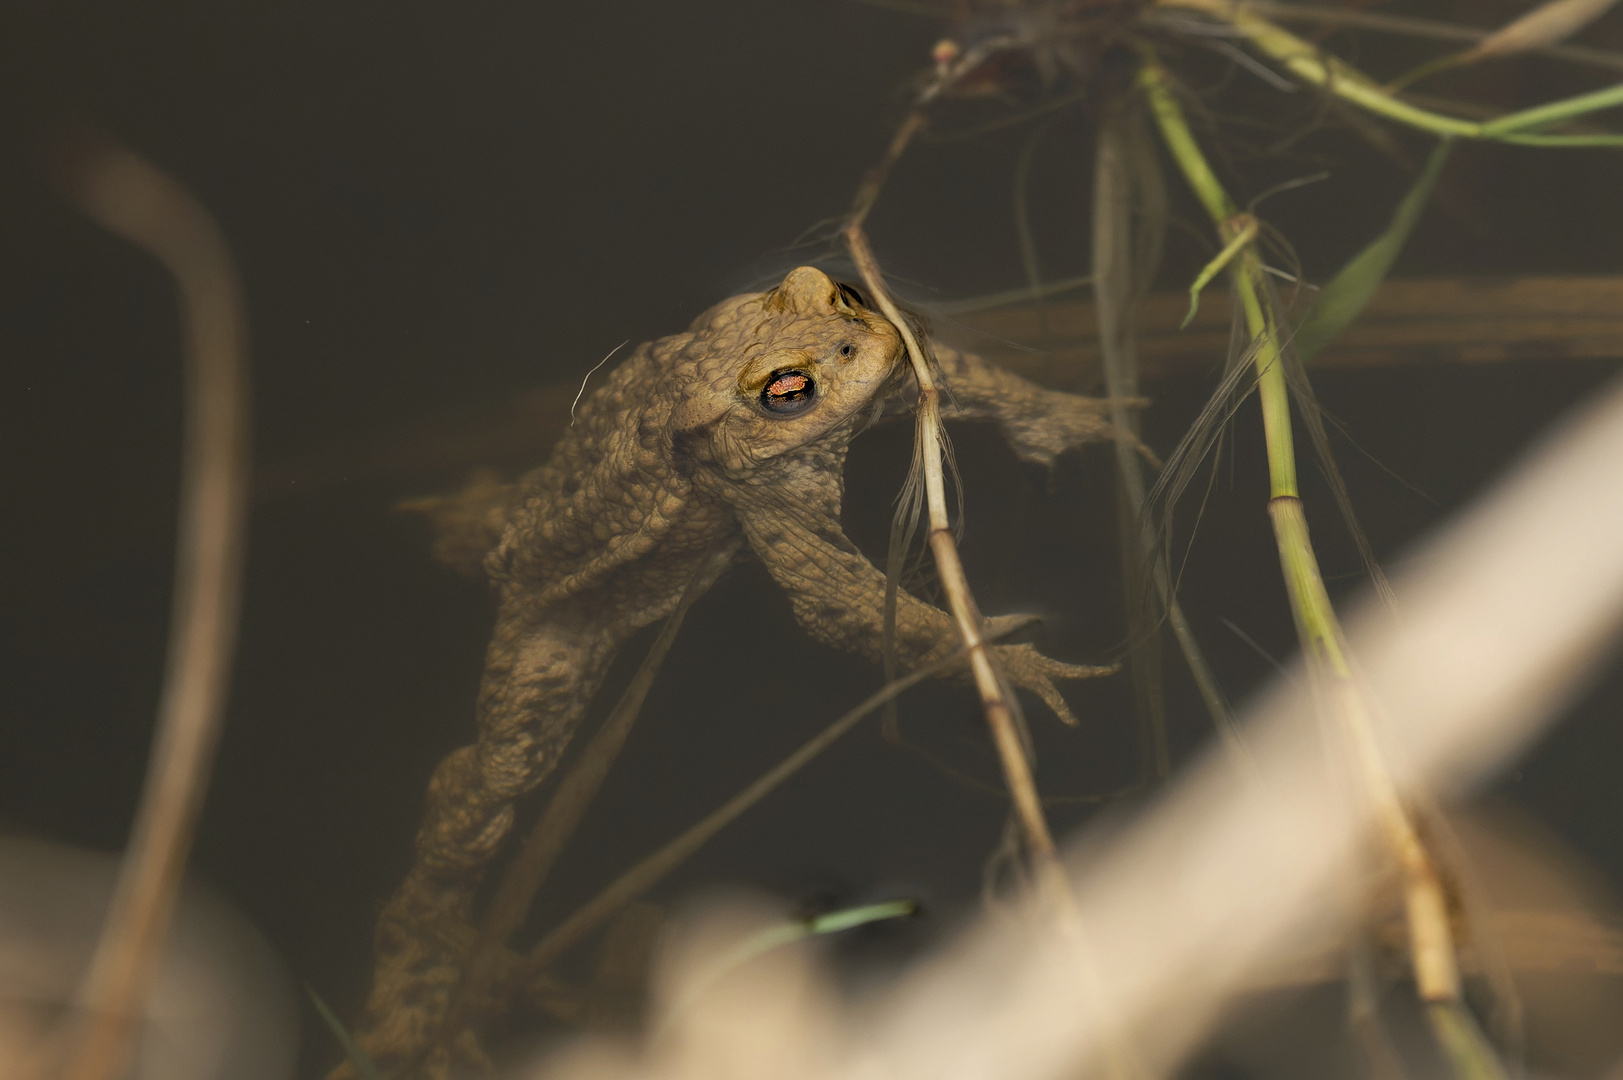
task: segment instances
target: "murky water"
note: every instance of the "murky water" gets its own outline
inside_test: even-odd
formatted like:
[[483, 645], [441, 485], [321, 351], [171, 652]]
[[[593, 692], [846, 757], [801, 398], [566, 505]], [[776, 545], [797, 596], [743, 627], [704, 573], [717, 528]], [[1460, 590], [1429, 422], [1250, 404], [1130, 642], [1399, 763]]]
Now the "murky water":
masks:
[[[438, 758], [467, 740], [491, 611], [481, 590], [431, 563], [426, 525], [391, 509], [398, 499], [458, 484], [469, 461], [421, 449], [443, 425], [474, 434], [501, 427], [503, 403], [535, 387], [573, 384], [616, 343], [675, 332], [711, 303], [827, 250], [789, 247], [816, 222], [840, 213], [899, 118], [903, 86], [940, 32], [929, 20], [844, 0], [768, 5], [720, 1], [674, 5], [34, 5], [5, 14], [0, 68], [0, 443], [6, 463], [0, 582], [0, 821], [14, 829], [104, 851], [122, 845], [143, 775], [167, 626], [179, 450], [179, 346], [171, 290], [155, 263], [77, 216], [51, 191], [42, 155], [63, 126], [90, 119], [176, 174], [218, 216], [243, 269], [253, 336], [256, 491], [241, 650], [224, 740], [194, 859], [195, 871], [256, 921], [291, 972], [350, 1016], [366, 991], [373, 915], [408, 866], [426, 778]], [[932, 917], [841, 945], [860, 964], [908, 954], [974, 905], [1006, 812], [973, 697], [959, 686], [924, 686], [902, 703], [903, 747], [865, 726], [684, 865], [653, 896], [672, 901], [718, 883], [743, 884], [796, 902], [918, 895]], [[808, 642], [763, 570], [740, 567], [695, 607], [627, 749], [531, 921], [545, 928], [879, 684], [867, 665]], [[1355, 501], [1378, 552], [1388, 558], [1461, 506], [1553, 420], [1612, 376], [1616, 360], [1463, 365], [1443, 362], [1324, 373], [1318, 391], [1363, 452], [1338, 445]], [[958, 432], [968, 511], [964, 557], [987, 611], [1040, 610], [1046, 652], [1083, 663], [1113, 657], [1123, 636], [1111, 461], [1103, 449], [1069, 457], [1048, 477], [1020, 464], [988, 429]], [[1398, 275], [1623, 274], [1623, 155], [1463, 146]], [[964, 297], [1020, 285], [1011, 182], [1029, 126], [969, 141], [923, 144], [899, 166], [870, 226], [881, 259], [920, 296]], [[1201, 54], [1188, 61], [1215, 112], [1282, 110], [1275, 129], [1233, 128], [1227, 180], [1248, 193], [1327, 167], [1331, 178], [1263, 205], [1318, 281], [1382, 227], [1408, 175], [1335, 124], [1271, 157], [1259, 154], [1313, 111]], [[1242, 702], [1294, 649], [1266, 516], [1260, 429], [1245, 411], [1184, 576], [1186, 604], [1230, 696]], [[1622, 674], [1613, 671], [1497, 788], [1623, 887]], [[1120, 678], [1068, 690], [1083, 727], [1065, 731], [1033, 704], [1032, 725], [1056, 829], [1069, 831], [1141, 776], [1129, 685]], [[1053, 117], [1032, 169], [1032, 208], [1048, 278], [1086, 273], [1091, 119], [1087, 104]], [[847, 532], [878, 561], [911, 436], [895, 425], [863, 437], [848, 464]], [[1451, 83], [1447, 93], [1497, 103], [1540, 101], [1597, 83], [1532, 62]], [[1203, 401], [1212, 378], [1195, 371], [1151, 382], [1146, 438], [1167, 451]], [[1200, 214], [1174, 183], [1177, 216], [1159, 286], [1179, 290], [1206, 258]], [[1186, 760], [1209, 736], [1200, 702], [1169, 651], [1169, 719], [1175, 759]], [[1306, 492], [1333, 592], [1356, 590], [1356, 560], [1313, 477]], [[1383, 74], [1405, 69], [1418, 47], [1369, 37], [1360, 59]], [[315, 1077], [337, 1054], [310, 1013], [303, 1074]], [[495, 433], [495, 465], [522, 467], [526, 439]], [[1445, 18], [1485, 5], [1414, 3], [1404, 9]], [[1617, 12], [1589, 40], [1623, 47]], [[1402, 135], [1397, 148], [1416, 161], [1425, 146]], [[609, 688], [629, 676], [635, 644]]]

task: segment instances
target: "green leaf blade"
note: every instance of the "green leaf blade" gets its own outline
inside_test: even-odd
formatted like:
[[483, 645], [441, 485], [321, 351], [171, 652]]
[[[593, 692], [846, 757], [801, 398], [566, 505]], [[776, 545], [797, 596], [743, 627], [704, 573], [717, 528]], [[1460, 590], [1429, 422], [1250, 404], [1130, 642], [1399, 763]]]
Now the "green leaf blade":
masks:
[[1337, 337], [1360, 315], [1391, 268], [1418, 221], [1448, 158], [1453, 141], [1445, 139], [1433, 150], [1420, 176], [1400, 203], [1386, 230], [1344, 265], [1324, 288], [1307, 312], [1297, 330], [1293, 345], [1304, 364]]

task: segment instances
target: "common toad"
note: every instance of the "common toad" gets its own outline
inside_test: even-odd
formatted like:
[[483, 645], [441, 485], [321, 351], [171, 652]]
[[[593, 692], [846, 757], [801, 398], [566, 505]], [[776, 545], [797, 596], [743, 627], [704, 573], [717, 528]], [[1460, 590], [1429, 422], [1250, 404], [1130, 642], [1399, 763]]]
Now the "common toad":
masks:
[[[486, 482], [437, 505], [443, 559], [483, 571], [498, 597], [498, 615], [477, 705], [478, 741], [447, 756], [433, 775], [414, 868], [379, 918], [377, 972], [365, 1042], [388, 1072], [427, 1039], [447, 1006], [471, 932], [474, 894], [483, 869], [512, 827], [515, 800], [540, 784], [554, 768], [621, 646], [633, 632], [671, 613], [690, 578], [718, 545], [742, 538], [788, 595], [799, 624], [815, 639], [880, 663], [885, 577], [841, 532], [843, 467], [850, 440], [885, 407], [905, 406], [911, 392], [899, 334], [856, 291], [804, 266], [768, 292], [730, 298], [701, 315], [686, 332], [642, 345], [586, 400], [549, 460], [513, 486]], [[960, 416], [995, 419], [1021, 458], [1047, 464], [1068, 447], [1110, 436], [1102, 401], [1044, 390], [971, 355], [941, 348], [937, 359]], [[903, 592], [898, 601], [895, 646], [903, 671], [942, 660], [960, 644], [949, 615]], [[1070, 719], [1053, 680], [1097, 674], [1100, 669], [1061, 664], [1022, 644], [995, 647], [1006, 677]]]

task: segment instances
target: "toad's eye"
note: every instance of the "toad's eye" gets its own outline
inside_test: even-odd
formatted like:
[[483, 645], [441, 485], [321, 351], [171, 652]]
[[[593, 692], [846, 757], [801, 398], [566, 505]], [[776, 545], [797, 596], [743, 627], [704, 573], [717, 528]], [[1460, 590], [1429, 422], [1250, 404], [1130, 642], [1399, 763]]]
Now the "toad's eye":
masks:
[[848, 342], [841, 344], [838, 350], [839, 357], [843, 360], [848, 360], [854, 356], [856, 352], [855, 346]]
[[811, 406], [816, 397], [816, 384], [809, 374], [795, 369], [774, 374], [760, 395], [761, 406], [769, 412], [780, 415], [793, 415], [803, 412]]

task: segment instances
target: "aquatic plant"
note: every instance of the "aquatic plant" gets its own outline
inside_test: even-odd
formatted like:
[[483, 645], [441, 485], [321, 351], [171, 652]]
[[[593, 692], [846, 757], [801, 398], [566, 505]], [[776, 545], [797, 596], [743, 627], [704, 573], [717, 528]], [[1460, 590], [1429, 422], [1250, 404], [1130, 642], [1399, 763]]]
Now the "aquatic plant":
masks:
[[[1317, 564], [1298, 490], [1295, 424], [1300, 424], [1379, 593], [1390, 594], [1337, 469], [1304, 362], [1356, 320], [1397, 256], [1445, 165], [1452, 140], [1491, 140], [1539, 149], [1623, 146], [1623, 136], [1570, 126], [1592, 113], [1623, 104], [1623, 88], [1612, 87], [1496, 117], [1471, 119], [1414, 104], [1400, 90], [1436, 71], [1528, 49], [1549, 49], [1606, 5], [1545, 7], [1471, 51], [1384, 87], [1347, 62], [1283, 28], [1284, 20], [1330, 18], [1326, 12], [1208, 0], [1164, 0], [1158, 3], [967, 4], [934, 52], [934, 68], [920, 79], [905, 118], [835, 230], [874, 308], [900, 338], [915, 387], [914, 466], [893, 529], [885, 598], [886, 669], [893, 685], [868, 705], [894, 694], [899, 666], [893, 654], [900, 572], [920, 527], [998, 752], [1028, 869], [1051, 910], [1070, 911], [1073, 901], [1032, 776], [1018, 709], [958, 556], [949, 498], [952, 454], [943, 428], [943, 373], [925, 329], [893, 298], [865, 228], [894, 166], [940, 111], [964, 100], [1013, 99], [1020, 106], [1004, 122], [1019, 122], [1086, 97], [1097, 125], [1092, 283], [1117, 461], [1125, 496], [1123, 574], [1135, 606], [1130, 623], [1141, 663], [1164, 621], [1172, 629], [1235, 768], [1247, 774], [1254, 765], [1177, 599], [1170, 545], [1171, 512], [1213, 447], [1224, 423], [1253, 391], [1259, 400], [1268, 452], [1269, 504], [1281, 570], [1322, 715], [1360, 777], [1390, 856], [1402, 872], [1413, 972], [1439, 1041], [1462, 1076], [1498, 1075], [1503, 1069], [1463, 1000], [1445, 881], [1415, 794], [1400, 795]], [[1243, 211], [1221, 183], [1188, 119], [1174, 66], [1162, 54], [1191, 45], [1214, 49], [1242, 68], [1282, 86], [1304, 84], [1347, 106], [1441, 140], [1384, 233], [1333, 278], [1303, 314], [1293, 317], [1269, 277], [1297, 278], [1268, 264], [1263, 245], [1290, 253], [1250, 206]], [[456, 989], [427, 1018], [438, 1030], [427, 1049], [417, 1025], [390, 1022], [387, 1001], [374, 999], [374, 1017], [396, 1032], [377, 1042], [405, 1072], [442, 1073], [456, 1056], [480, 1061], [475, 1017], [494, 1015], [517, 989], [543, 979], [548, 965], [783, 777], [819, 740], [654, 857], [634, 868], [515, 963], [503, 950], [625, 735], [684, 607], [684, 600], [609, 722], [556, 792], [488, 911]], [[1156, 272], [1165, 229], [1167, 186], [1152, 140], [1158, 137], [1176, 172], [1211, 218], [1220, 250], [1189, 287], [1189, 322], [1205, 286], [1226, 275], [1235, 301], [1233, 342], [1216, 395], [1152, 484], [1130, 407], [1137, 395], [1134, 314]], [[1158, 774], [1170, 767], [1153, 676], [1137, 679]], [[1028, 223], [1021, 224], [1030, 296], [1042, 296]], [[1135, 1074], [1132, 1047], [1120, 1043], [1106, 1055], [1116, 1076]], [[423, 503], [445, 521], [470, 518], [465, 504]], [[1346, 12], [1349, 21], [1401, 31], [1399, 24]], [[858, 709], [831, 728], [837, 735], [867, 709]]]
[[[1168, 513], [1240, 397], [1255, 389], [1263, 417], [1270, 485], [1268, 508], [1279, 550], [1280, 565], [1321, 712], [1358, 768], [1390, 856], [1402, 871], [1413, 976], [1439, 1042], [1461, 1078], [1505, 1075], [1464, 1001], [1443, 874], [1417, 820], [1424, 808], [1400, 794], [1376, 739], [1370, 703], [1357, 686], [1356, 666], [1320, 575], [1298, 489], [1292, 403], [1378, 590], [1390, 600], [1390, 590], [1361, 531], [1330, 451], [1320, 411], [1296, 346], [1299, 338], [1310, 356], [1354, 321], [1390, 268], [1446, 160], [1451, 139], [1487, 139], [1534, 147], [1623, 147], [1623, 134], [1564, 131], [1562, 125], [1623, 103], [1623, 84], [1483, 120], [1470, 120], [1415, 106], [1396, 92], [1437, 70], [1554, 44], [1612, 6], [1606, 3], [1548, 2], [1467, 52], [1428, 64], [1385, 88], [1342, 59], [1292, 34], [1269, 17], [1296, 14], [1290, 5], [1254, 5], [1220, 0], [1165, 0], [1146, 4], [970, 4], [959, 33], [936, 46], [936, 69], [859, 198], [845, 235], [871, 289], [881, 288], [860, 227], [892, 165], [924, 124], [930, 103], [967, 86], [983, 93], [1011, 80], [1010, 65], [1033, 68], [1046, 88], [1063, 74], [1092, 80], [1109, 50], [1132, 50], [1136, 71], [1130, 87], [1102, 106], [1096, 161], [1093, 280], [1107, 383], [1114, 398], [1133, 392], [1131, 324], [1143, 273], [1133, 262], [1158, 262], [1165, 191], [1152, 163], [1128, 166], [1145, 106], [1176, 169], [1211, 218], [1222, 248], [1190, 287], [1190, 321], [1203, 286], [1226, 271], [1236, 300], [1235, 329], [1225, 377], [1203, 416], [1169, 460], [1155, 489], [1144, 498], [1133, 455], [1118, 455], [1131, 510]], [[1262, 232], [1253, 210], [1242, 211], [1222, 185], [1189, 125], [1172, 75], [1157, 52], [1163, 35], [1218, 42], [1236, 61], [1271, 79], [1273, 67], [1380, 118], [1441, 138], [1389, 229], [1333, 278], [1296, 326], [1275, 295], [1261, 250]], [[1164, 555], [1152, 571], [1156, 594], [1227, 743], [1245, 760], [1204, 660], [1178, 612]], [[946, 525], [939, 478], [938, 413], [924, 400], [919, 417], [934, 530]], [[1017, 807], [1038, 807], [1020, 749], [997, 739]], [[1038, 869], [1051, 862], [1053, 849], [1038, 811], [1019, 815]], [[936, 551], [948, 597], [970, 609], [951, 551]], [[1135, 251], [1133, 211], [1147, 206], [1142, 248]], [[982, 690], [993, 732], [1002, 730], [996, 703]], [[1118, 412], [1119, 440], [1131, 434], [1130, 421]], [[1112, 1071], [1123, 1073], [1119, 1051]], [[1129, 564], [1129, 580], [1143, 572]]]
[[[1360, 317], [1415, 225], [1457, 140], [1491, 140], [1539, 151], [1618, 145], [1620, 137], [1585, 124], [1587, 114], [1623, 103], [1617, 87], [1489, 118], [1433, 106], [1401, 91], [1437, 73], [1532, 48], [1582, 60], [1557, 42], [1610, 5], [1589, 0], [1556, 0], [1461, 53], [1451, 53], [1383, 86], [1325, 49], [1284, 29], [1294, 21], [1333, 21], [1385, 31], [1419, 32], [1423, 24], [1364, 12], [1200, 0], [1153, 3], [963, 4], [913, 94], [906, 119], [834, 236], [856, 266], [867, 296], [852, 303], [879, 313], [905, 347], [916, 411], [915, 467], [893, 533], [883, 608], [888, 684], [772, 771], [623, 876], [521, 956], [507, 946], [621, 746], [693, 597], [734, 554], [727, 546], [688, 553], [691, 575], [630, 687], [554, 792], [471, 934], [452, 942], [465, 958], [432, 1014], [433, 1029], [409, 1031], [408, 1046], [387, 1047], [397, 1074], [444, 1071], [456, 1060], [480, 1061], [479, 1031], [521, 1002], [579, 1012], [580, 995], [551, 975], [553, 962], [618, 913], [674, 866], [838, 736], [916, 682], [967, 661], [1000, 757], [1026, 861], [1048, 915], [1076, 913], [1073, 887], [1060, 867], [1021, 733], [1018, 707], [994, 647], [1010, 625], [982, 620], [957, 551], [951, 509], [951, 450], [941, 423], [953, 386], [925, 330], [887, 283], [865, 231], [894, 165], [951, 108], [966, 102], [1013, 101], [993, 123], [1022, 122], [1086, 99], [1096, 122], [1092, 284], [1100, 326], [1108, 421], [1126, 506], [1120, 525], [1131, 644], [1152, 774], [1165, 778], [1172, 765], [1150, 662], [1162, 624], [1172, 630], [1204, 697], [1234, 773], [1253, 777], [1257, 765], [1177, 599], [1178, 571], [1171, 556], [1172, 511], [1217, 443], [1224, 423], [1254, 391], [1264, 418], [1271, 496], [1268, 508], [1317, 703], [1371, 802], [1391, 859], [1403, 870], [1413, 972], [1439, 1038], [1461, 1076], [1494, 1076], [1504, 1070], [1462, 999], [1446, 860], [1433, 846], [1425, 792], [1398, 784], [1353, 655], [1319, 573], [1296, 481], [1298, 428], [1304, 431], [1379, 590], [1387, 588], [1336, 471], [1306, 365]], [[1241, 204], [1212, 162], [1221, 124], [1201, 128], [1198, 103], [1181, 84], [1186, 50], [1207, 50], [1277, 86], [1307, 85], [1329, 101], [1440, 139], [1386, 229], [1324, 288], [1304, 313], [1292, 309], [1269, 279], [1301, 277], [1272, 265], [1290, 250], [1257, 212], [1262, 195]], [[1147, 476], [1132, 403], [1139, 397], [1134, 318], [1154, 279], [1165, 229], [1167, 187], [1182, 184], [1212, 219], [1217, 255], [1189, 282], [1187, 323], [1198, 317], [1202, 291], [1226, 276], [1235, 305], [1233, 342], [1217, 394], [1156, 480]], [[902, 573], [921, 524], [958, 637], [958, 647], [903, 675], [894, 648]], [[1030, 299], [1053, 294], [1041, 278], [1023, 201], [1020, 230]], [[1108, 1070], [1121, 1077], [1141, 1070], [1130, 1041], [1112, 1034], [1103, 1051]], [[759, 392], [792, 403], [807, 389], [800, 372], [773, 370]], [[761, 937], [770, 943], [824, 926], [796, 920]], [[447, 515], [469, 510], [468, 502], [425, 500], [418, 507]], [[492, 480], [480, 497], [494, 505], [512, 493]], [[464, 512], [462, 525], [477, 531], [487, 520]]]

